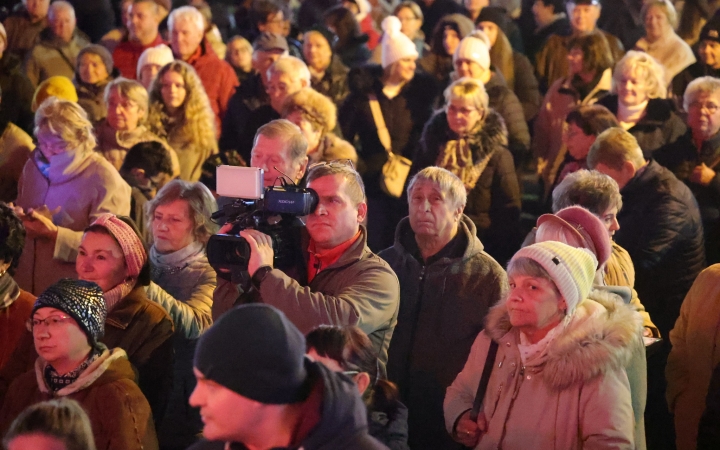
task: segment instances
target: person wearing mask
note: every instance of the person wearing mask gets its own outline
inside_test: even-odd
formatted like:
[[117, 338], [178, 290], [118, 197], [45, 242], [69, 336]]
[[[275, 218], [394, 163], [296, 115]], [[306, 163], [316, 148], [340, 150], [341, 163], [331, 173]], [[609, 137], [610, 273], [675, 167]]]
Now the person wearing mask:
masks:
[[158, 431], [160, 443], [165, 448], [186, 448], [196, 441], [202, 425], [197, 409], [188, 407], [188, 397], [195, 385], [195, 379], [192, 373], [192, 361], [198, 337], [212, 324], [212, 295], [216, 285], [216, 273], [207, 261], [205, 246], [210, 236], [216, 232], [217, 226], [208, 218], [218, 208], [210, 191], [204, 185], [174, 179], [161, 189], [147, 207], [147, 213], [152, 235], [152, 245], [148, 254], [153, 268], [151, 275], [152, 281], [146, 290], [149, 299], [161, 305], [173, 320], [175, 327], [174, 341], [175, 359], [173, 366], [173, 386], [164, 419]]
[[311, 75], [311, 87], [317, 92], [330, 98], [336, 106], [340, 107], [349, 93], [348, 80], [349, 69], [345, 66], [334, 52], [333, 47], [337, 38], [332, 32], [321, 26], [315, 26], [304, 33], [303, 56]]
[[519, 227], [521, 199], [519, 186], [512, 155], [507, 148], [507, 134], [500, 116], [488, 106], [488, 96], [481, 82], [470, 78], [462, 78], [450, 85], [445, 93], [445, 108], [432, 117], [424, 128], [419, 150], [415, 157], [412, 172], [416, 172], [431, 166], [437, 166], [448, 170], [460, 178], [467, 192], [467, 204], [464, 209], [466, 216], [473, 221], [477, 235], [483, 243], [486, 251], [498, 261], [508, 261], [519, 247], [522, 239]]
[[253, 50], [252, 46], [248, 40], [241, 36], [234, 36], [227, 42], [226, 60], [234, 69], [239, 81], [240, 85], [253, 74], [252, 60], [253, 58]]
[[440, 90], [444, 90], [449, 85], [450, 81], [451, 72], [453, 72], [453, 56], [459, 45], [460, 41], [471, 33], [475, 28], [473, 22], [462, 14], [452, 14], [442, 18], [435, 27], [430, 43], [430, 51], [424, 54], [424, 56], [418, 60], [419, 67], [427, 73], [434, 77]]
[[[508, 264], [509, 291], [507, 296], [490, 310], [485, 329], [476, 339], [465, 366], [448, 389], [444, 403], [446, 429], [458, 443], [474, 448], [566, 448], [613, 445], [619, 448], [634, 448], [633, 413], [628, 378], [624, 367], [640, 337], [640, 323], [636, 312], [618, 299], [592, 300], [588, 298], [598, 263], [592, 252], [547, 240], [519, 250]], [[488, 365], [489, 379], [478, 418], [471, 418], [471, 410], [491, 342], [498, 344], [495, 364]], [[583, 346], [576, 345], [582, 339]]]
[[611, 53], [613, 63], [619, 61], [624, 53], [624, 47], [617, 37], [597, 28], [597, 21], [600, 16], [601, 10], [600, 0], [572, 0], [567, 2], [567, 10], [572, 32], [566, 35], [554, 34], [549, 37], [546, 43], [536, 55], [535, 68], [540, 86], [541, 92], [545, 92], [555, 81], [564, 77], [568, 72], [568, 42], [571, 38], [589, 34], [595, 32], [600, 32], [605, 38]]
[[428, 167], [417, 173], [411, 180], [408, 187], [409, 216], [402, 220], [398, 226], [394, 245], [380, 253], [398, 276], [402, 288], [398, 321], [391, 343], [388, 365], [388, 378], [398, 385], [401, 399], [409, 408], [409, 443], [412, 449], [450, 448], [452, 441], [443, 426], [442, 402], [447, 388], [460, 371], [468, 356], [473, 342], [484, 326], [485, 317], [490, 307], [502, 299], [507, 289], [507, 277], [502, 267], [483, 250], [483, 243], [478, 239], [475, 224], [463, 211], [468, 197], [462, 181], [448, 170], [437, 167]]
[[180, 179], [193, 182], [200, 178], [202, 164], [209, 157], [218, 152], [215, 129], [214, 115], [201, 81], [193, 67], [183, 61], [174, 61], [161, 69], [149, 93], [149, 110], [147, 123], [149, 131], [167, 141], [177, 154], [180, 167]]
[[40, 34], [48, 25], [48, 13], [50, 0], [22, 0], [22, 7], [4, 21], [4, 26], [7, 31], [7, 48], [8, 52], [17, 56], [21, 62], [25, 60], [26, 56], [34, 46]]
[[408, 441], [408, 410], [398, 399], [399, 395], [397, 387], [391, 382], [383, 378], [379, 370], [378, 358], [367, 335], [355, 326], [319, 326], [306, 335], [307, 357], [333, 371], [347, 375], [353, 380], [367, 408], [367, 417], [369, 428], [369, 434], [392, 450], [409, 450]]
[[160, 7], [155, 0], [134, 0], [129, 7], [127, 23], [128, 29], [128, 36], [116, 46], [112, 54], [113, 61], [123, 77], [134, 80], [138, 71], [139, 59], [145, 50], [165, 43], [159, 32], [159, 24], [161, 20]]
[[51, 286], [38, 297], [27, 325], [32, 334], [38, 358], [34, 368], [17, 378], [11, 386], [0, 411], [0, 427], [4, 435], [14, 419], [28, 406], [57, 397], [65, 397], [77, 401], [88, 412], [95, 441], [98, 447], [111, 450], [130, 449], [157, 449], [158, 445], [149, 404], [134, 381], [135, 374], [124, 350], [120, 348], [110, 349], [100, 342], [105, 330], [106, 310], [102, 289], [95, 283], [81, 280], [63, 279]]
[[191, 6], [184, 6], [173, 10], [168, 19], [168, 26], [171, 37], [171, 45], [175, 58], [183, 61], [193, 66], [201, 80], [210, 102], [211, 107], [216, 117], [216, 133], [220, 134], [222, 122], [228, 107], [229, 101], [239, 83], [236, 75], [230, 64], [218, 57], [204, 37], [205, 23], [202, 14], [195, 8]]
[[664, 69], [654, 58], [646, 53], [630, 50], [616, 65], [613, 72], [613, 93], [599, 100], [598, 104], [606, 107], [617, 117], [621, 127], [636, 138], [646, 160], [651, 158], [654, 152], [673, 145], [687, 131], [687, 127], [676, 111], [673, 101], [666, 99], [667, 85], [663, 76]]
[[48, 13], [48, 27], [39, 34], [37, 42], [29, 52], [24, 64], [24, 71], [34, 86], [38, 86], [41, 82], [53, 76], [64, 76], [70, 79], [74, 78], [79, 52], [91, 42], [83, 32], [76, 28], [75, 12], [73, 6], [68, 2], [61, 0], [53, 3], [50, 7]]
[[671, 92], [680, 108], [682, 105], [682, 100], [688, 86], [694, 79], [706, 76], [711, 76], [716, 78], [720, 78], [720, 17], [709, 20], [703, 27], [700, 34], [698, 48], [698, 60], [683, 70], [674, 77], [670, 86]]
[[[382, 167], [388, 159], [388, 150], [411, 160], [416, 153], [423, 126], [430, 117], [437, 93], [436, 83], [432, 77], [416, 69], [417, 51], [413, 42], [401, 32], [401, 23], [397, 17], [389, 16], [383, 20], [382, 66], [371, 65], [351, 70], [349, 77], [351, 93], [339, 111], [338, 115], [343, 137], [351, 143], [358, 137], [363, 151], [362, 157], [366, 166], [363, 180], [367, 190], [368, 204], [372, 217], [368, 222], [368, 241], [371, 249], [379, 251], [392, 245], [394, 230], [401, 218], [405, 216], [405, 202], [386, 193], [381, 186]], [[380, 136], [379, 131], [384, 134], [382, 125], [378, 126], [381, 114], [389, 139]], [[380, 114], [374, 114], [370, 101], [376, 99]]]
[[109, 83], [119, 76], [119, 72], [113, 65], [113, 60], [109, 52], [103, 46], [92, 44], [82, 49], [78, 55], [76, 72], [73, 80], [78, 96], [78, 103], [86, 112], [90, 121], [95, 125], [107, 117], [107, 106], [104, 99], [105, 89]]
[[2, 92], [4, 101], [0, 110], [0, 126], [4, 123], [13, 123], [29, 135], [33, 135], [33, 128], [34, 116], [31, 106], [34, 90], [33, 85], [22, 70], [22, 60], [8, 49], [8, 38], [5, 27], [0, 24], [0, 88]]
[[152, 84], [156, 78], [159, 71], [166, 65], [174, 61], [172, 51], [166, 44], [162, 44], [155, 47], [148, 48], [141, 54], [137, 64], [137, 75], [136, 79], [145, 87], [148, 92], [151, 90]]

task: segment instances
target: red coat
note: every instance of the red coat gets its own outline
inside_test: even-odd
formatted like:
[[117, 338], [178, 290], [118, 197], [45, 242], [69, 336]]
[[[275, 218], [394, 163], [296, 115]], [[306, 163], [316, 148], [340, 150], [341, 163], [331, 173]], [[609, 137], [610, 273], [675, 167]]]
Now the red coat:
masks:
[[161, 44], [167, 44], [162, 38], [159, 33], [153, 42], [144, 46], [138, 42], [133, 40], [124, 40], [118, 44], [113, 53], [113, 62], [115, 66], [120, 72], [123, 77], [133, 80], [137, 79], [137, 64], [142, 53], [148, 48], [154, 47]]
[[219, 58], [212, 49], [205, 38], [195, 53], [186, 62], [193, 66], [202, 82], [208, 96], [212, 109], [216, 116], [216, 129], [219, 137], [221, 129], [222, 118], [224, 117], [227, 107], [230, 98], [239, 84], [235, 71], [229, 63]]

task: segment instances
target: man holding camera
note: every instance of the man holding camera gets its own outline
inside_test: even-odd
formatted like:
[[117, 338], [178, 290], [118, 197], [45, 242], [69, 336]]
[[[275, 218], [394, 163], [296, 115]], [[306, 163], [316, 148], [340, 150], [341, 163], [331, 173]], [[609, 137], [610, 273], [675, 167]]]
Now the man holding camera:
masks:
[[[226, 280], [220, 280], [214, 295], [213, 315], [215, 319], [236, 304], [245, 303], [251, 298], [278, 308], [305, 334], [319, 325], [357, 325], [369, 336], [383, 364], [387, 361], [387, 349], [396, 323], [399, 303], [399, 284], [396, 276], [388, 264], [368, 249], [366, 229], [361, 225], [367, 214], [367, 206], [361, 177], [351, 166], [338, 162], [313, 166], [307, 173], [307, 186], [318, 194], [318, 206], [307, 216], [298, 253], [302, 255], [292, 277], [287, 274], [292, 271], [275, 268], [272, 238], [258, 230], [246, 229], [240, 232], [240, 236], [246, 239], [251, 249], [247, 272], [252, 278], [250, 293]], [[273, 185], [276, 175], [268, 175], [272, 166], [280, 170], [280, 162], [260, 164], [256, 156], [266, 135], [262, 127], [258, 132], [253, 150], [252, 165], [266, 169], [265, 187]], [[292, 142], [294, 138], [289, 130], [284, 142]], [[299, 129], [293, 125], [298, 138], [304, 140]], [[227, 224], [220, 232], [229, 230]]]

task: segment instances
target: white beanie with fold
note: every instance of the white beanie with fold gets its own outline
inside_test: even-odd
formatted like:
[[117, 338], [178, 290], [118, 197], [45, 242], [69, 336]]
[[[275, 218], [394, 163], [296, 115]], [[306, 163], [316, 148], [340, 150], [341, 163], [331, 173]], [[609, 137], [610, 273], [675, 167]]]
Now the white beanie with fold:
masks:
[[472, 61], [476, 63], [485, 70], [489, 70], [491, 64], [489, 50], [490, 49], [489, 40], [485, 34], [478, 30], [462, 39], [457, 48], [453, 57], [453, 64], [459, 59], [464, 59]]
[[409, 57], [413, 57], [417, 58], [419, 56], [415, 45], [412, 40], [402, 33], [400, 20], [394, 16], [387, 16], [382, 23], [383, 35], [381, 44], [382, 46], [382, 54], [381, 63], [383, 68], [387, 67], [401, 59]]

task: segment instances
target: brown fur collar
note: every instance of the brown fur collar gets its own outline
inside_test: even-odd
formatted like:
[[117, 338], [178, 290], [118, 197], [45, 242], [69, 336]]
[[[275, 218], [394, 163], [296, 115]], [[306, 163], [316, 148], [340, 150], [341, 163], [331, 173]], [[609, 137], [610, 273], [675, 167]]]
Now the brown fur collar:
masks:
[[[563, 332], [549, 344], [541, 372], [544, 380], [549, 387], [555, 390], [563, 390], [574, 384], [590, 380], [607, 372], [626, 366], [630, 358], [633, 346], [640, 342], [642, 330], [642, 319], [639, 313], [630, 306], [626, 305], [614, 294], [597, 290], [593, 290], [587, 299], [579, 304], [573, 317]], [[486, 330], [493, 340], [498, 342], [510, 332], [517, 333], [511, 326], [505, 304], [505, 299], [491, 309], [486, 320]]]

